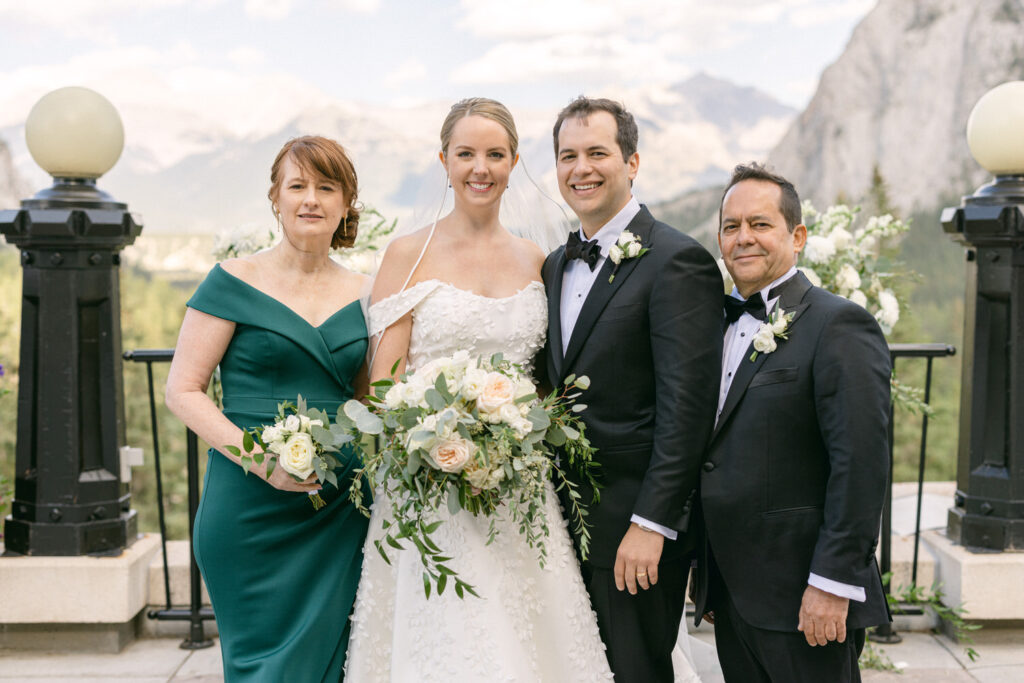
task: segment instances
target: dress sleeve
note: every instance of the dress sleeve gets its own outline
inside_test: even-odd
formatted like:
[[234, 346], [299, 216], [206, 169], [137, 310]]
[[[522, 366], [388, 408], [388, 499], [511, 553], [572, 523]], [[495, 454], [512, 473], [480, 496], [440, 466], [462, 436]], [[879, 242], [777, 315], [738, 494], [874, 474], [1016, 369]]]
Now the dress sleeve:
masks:
[[186, 304], [189, 307], [217, 317], [235, 322], [245, 322], [247, 312], [253, 307], [250, 299], [248, 307], [237, 279], [226, 272], [217, 263], [200, 284], [193, 295]]
[[372, 337], [380, 334], [412, 310], [422, 301], [443, 284], [436, 280], [426, 280], [418, 283], [407, 289], [384, 298], [370, 306], [368, 310], [369, 334]]

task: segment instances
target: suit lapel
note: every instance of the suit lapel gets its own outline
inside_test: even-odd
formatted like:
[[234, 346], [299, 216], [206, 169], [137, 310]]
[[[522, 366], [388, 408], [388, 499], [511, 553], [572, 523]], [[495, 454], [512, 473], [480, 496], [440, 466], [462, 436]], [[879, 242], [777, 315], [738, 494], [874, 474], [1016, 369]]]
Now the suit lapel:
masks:
[[[607, 282], [615, 269], [615, 264], [607, 257], [590, 290], [578, 317], [570, 337], [564, 360], [559, 371], [560, 378], [571, 367], [603, 310], [615, 293], [622, 285], [637, 266], [642, 257], [622, 260], [612, 283]], [[645, 206], [641, 209], [625, 229], [634, 233], [644, 247], [652, 248], [650, 236], [654, 220]]]
[[558, 248], [555, 254], [551, 278], [547, 288], [548, 304], [548, 335], [549, 355], [552, 366], [549, 371], [553, 369], [552, 380], [560, 379], [563, 363], [562, 339], [561, 334], [561, 317], [560, 304], [563, 281], [563, 276], [566, 260], [564, 246]]
[[[753, 362], [748, 359], [754, 352], [752, 340], [737, 370], [711, 438], [712, 442], [716, 438], [745, 393], [748, 386], [770, 354], [759, 353]], [[793, 282], [780, 295], [778, 305], [785, 314], [793, 313], [793, 318], [787, 327], [791, 334], [794, 327], [809, 304], [801, 302], [811, 285], [804, 275], [798, 271]], [[790, 340], [779, 340], [779, 345], [789, 343]]]

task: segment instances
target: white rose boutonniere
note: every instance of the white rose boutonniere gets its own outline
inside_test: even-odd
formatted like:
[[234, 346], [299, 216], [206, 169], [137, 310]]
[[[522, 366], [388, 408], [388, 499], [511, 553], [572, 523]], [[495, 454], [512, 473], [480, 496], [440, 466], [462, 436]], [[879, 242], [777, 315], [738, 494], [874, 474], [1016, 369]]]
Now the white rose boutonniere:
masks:
[[616, 243], [609, 250], [608, 258], [616, 265], [607, 282], [612, 283], [616, 275], [621, 264], [624, 260], [641, 257], [649, 251], [649, 248], [643, 247], [635, 235], [630, 231], [624, 230], [621, 234]]
[[776, 304], [767, 321], [760, 324], [759, 328], [753, 339], [754, 352], [750, 355], [750, 361], [754, 361], [759, 353], [770, 354], [778, 348], [776, 338], [788, 340], [788, 327], [794, 317], [794, 313], [787, 313]]

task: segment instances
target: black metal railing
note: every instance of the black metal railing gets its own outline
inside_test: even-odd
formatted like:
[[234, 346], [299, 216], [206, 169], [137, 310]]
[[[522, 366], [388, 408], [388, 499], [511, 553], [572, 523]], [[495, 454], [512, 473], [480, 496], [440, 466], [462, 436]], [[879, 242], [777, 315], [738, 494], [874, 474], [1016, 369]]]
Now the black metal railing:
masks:
[[184, 649], [200, 649], [212, 646], [213, 641], [205, 636], [203, 622], [215, 618], [213, 610], [202, 606], [202, 586], [201, 577], [192, 548], [193, 527], [200, 496], [198, 449], [198, 439], [195, 433], [186, 427], [188, 496], [189, 514], [188, 520], [190, 573], [190, 601], [187, 609], [173, 607], [171, 593], [167, 549], [167, 536], [158, 426], [152, 364], [170, 362], [174, 349], [145, 349], [124, 352], [122, 357], [127, 361], [145, 363], [147, 375], [158, 507], [158, 517], [161, 537], [165, 600], [165, 608], [147, 612], [148, 619], [189, 622], [189, 634], [179, 646]]
[[[125, 352], [124, 357], [127, 361], [146, 363], [149, 393], [160, 531], [163, 547], [164, 585], [166, 597], [166, 609], [149, 611], [148, 618], [160, 620], [189, 620], [191, 632], [181, 646], [186, 649], [196, 649], [209, 646], [212, 642], [204, 636], [202, 621], [215, 618], [212, 609], [201, 607], [201, 578], [191, 547], [192, 531], [199, 500], [198, 438], [191, 430], [187, 430], [187, 463], [189, 514], [190, 564], [190, 605], [188, 609], [172, 609], [166, 545], [166, 530], [155, 394], [152, 369], [152, 363], [171, 361], [174, 349], [146, 349]], [[934, 358], [955, 356], [955, 348], [949, 344], [926, 343], [922, 344], [890, 344], [890, 353], [894, 367], [898, 359], [922, 358], [926, 360], [926, 372], [923, 398], [926, 403], [930, 401]], [[890, 448], [889, 479], [881, 523], [880, 562], [882, 574], [891, 572], [892, 500], [892, 483], [894, 463], [894, 410], [890, 408], [889, 440]], [[916, 509], [913, 558], [911, 570], [912, 581], [916, 583], [918, 566], [922, 501], [927, 448], [928, 414], [923, 414], [919, 453]], [[885, 642], [898, 642], [899, 637], [889, 623], [876, 628], [871, 638]], [[905, 609], [912, 614], [913, 607]]]
[[[953, 345], [937, 343], [919, 344], [890, 344], [889, 348], [894, 371], [897, 359], [926, 359], [926, 369], [923, 399], [926, 404], [930, 401], [934, 359], [956, 355]], [[880, 568], [883, 575], [892, 571], [891, 547], [892, 539], [892, 486], [894, 466], [894, 435], [895, 403], [890, 408], [889, 435], [889, 481], [883, 511], [880, 536]], [[924, 478], [925, 473], [929, 417], [925, 412], [922, 416], [919, 450], [916, 508], [911, 579], [915, 585], [917, 580]], [[890, 622], [877, 627], [871, 635], [872, 639], [881, 642], [898, 642], [902, 639], [894, 630]], [[909, 606], [901, 610], [909, 614], [920, 613], [920, 607]], [[885, 586], [886, 594], [891, 590], [891, 579]]]

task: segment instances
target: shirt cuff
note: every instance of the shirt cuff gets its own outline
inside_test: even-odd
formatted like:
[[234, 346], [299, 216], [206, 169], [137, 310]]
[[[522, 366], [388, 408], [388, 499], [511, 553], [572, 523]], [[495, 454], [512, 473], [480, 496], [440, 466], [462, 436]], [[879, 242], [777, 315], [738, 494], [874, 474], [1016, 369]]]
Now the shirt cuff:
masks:
[[810, 572], [808, 580], [809, 585], [834, 595], [851, 600], [862, 603], [866, 601], [866, 593], [863, 587], [841, 583]]
[[657, 532], [668, 539], [673, 541], [677, 539], [678, 534], [676, 531], [652, 522], [635, 514], [633, 514], [631, 518], [631, 522], [636, 523]]

